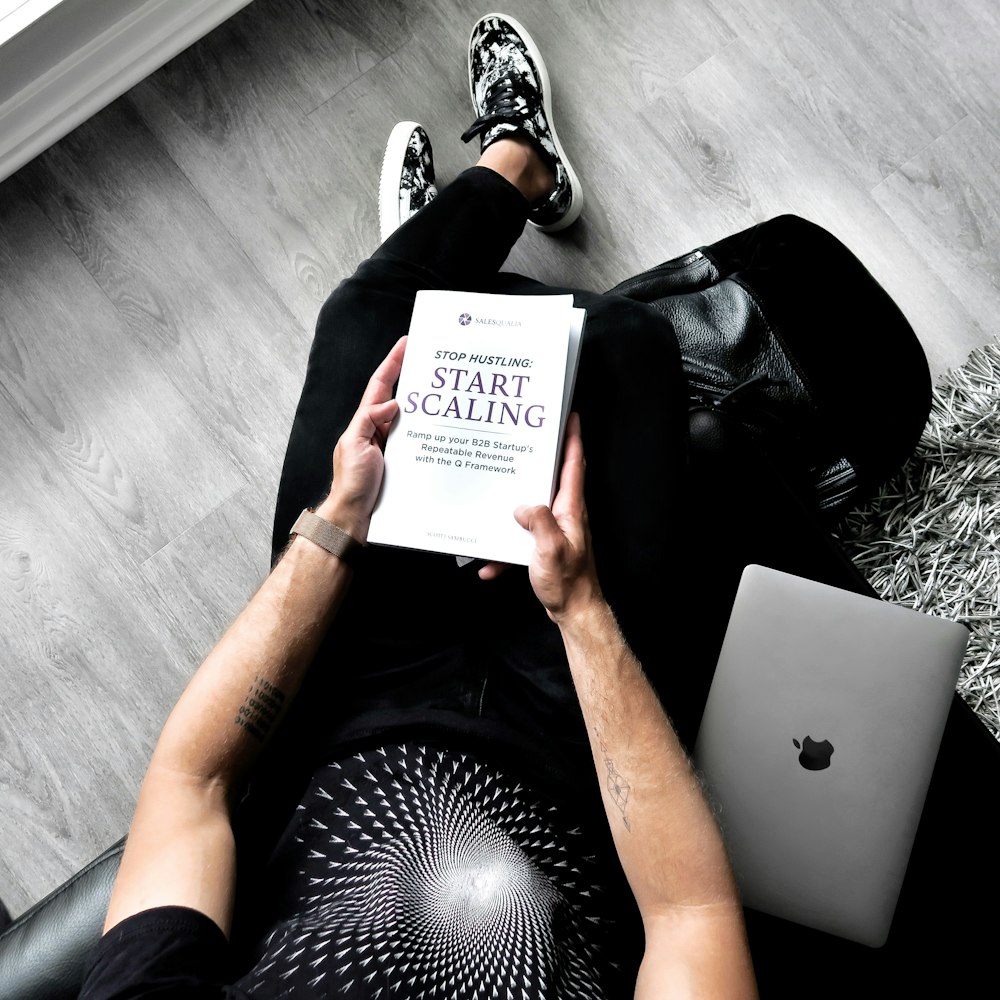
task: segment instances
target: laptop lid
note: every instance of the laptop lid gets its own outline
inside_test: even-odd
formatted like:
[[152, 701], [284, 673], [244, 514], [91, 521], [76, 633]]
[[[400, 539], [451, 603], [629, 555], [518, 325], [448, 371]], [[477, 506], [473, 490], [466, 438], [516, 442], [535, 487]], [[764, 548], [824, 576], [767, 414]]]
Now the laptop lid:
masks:
[[716, 808], [745, 906], [876, 947], [887, 937], [969, 635], [963, 625], [752, 564], [741, 580], [693, 754]]

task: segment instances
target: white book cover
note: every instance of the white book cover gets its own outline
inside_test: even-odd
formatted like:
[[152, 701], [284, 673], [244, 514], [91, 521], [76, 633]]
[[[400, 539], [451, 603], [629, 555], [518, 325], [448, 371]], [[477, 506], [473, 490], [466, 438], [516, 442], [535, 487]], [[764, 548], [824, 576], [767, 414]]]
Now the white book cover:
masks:
[[534, 540], [514, 519], [513, 510], [520, 505], [551, 504], [562, 438], [576, 370], [585, 310], [574, 308], [572, 295], [524, 296], [426, 290], [417, 293], [396, 397], [401, 407], [386, 442], [383, 486], [371, 520], [369, 542], [528, 565]]

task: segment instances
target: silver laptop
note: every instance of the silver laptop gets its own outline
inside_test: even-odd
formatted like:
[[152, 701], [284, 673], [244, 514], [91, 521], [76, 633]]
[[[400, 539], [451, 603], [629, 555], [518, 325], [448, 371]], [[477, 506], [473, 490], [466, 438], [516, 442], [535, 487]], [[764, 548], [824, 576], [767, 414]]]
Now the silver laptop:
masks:
[[693, 755], [715, 805], [746, 906], [878, 948], [887, 938], [969, 634], [963, 625], [751, 564], [744, 570]]

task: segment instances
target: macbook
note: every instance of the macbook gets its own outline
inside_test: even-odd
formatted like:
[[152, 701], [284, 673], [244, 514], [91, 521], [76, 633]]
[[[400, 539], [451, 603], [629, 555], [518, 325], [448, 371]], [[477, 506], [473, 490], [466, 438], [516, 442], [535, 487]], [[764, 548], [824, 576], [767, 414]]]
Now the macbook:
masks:
[[883, 944], [888, 934], [969, 635], [961, 624], [752, 564], [744, 570], [693, 754], [715, 807], [746, 906], [875, 947]]

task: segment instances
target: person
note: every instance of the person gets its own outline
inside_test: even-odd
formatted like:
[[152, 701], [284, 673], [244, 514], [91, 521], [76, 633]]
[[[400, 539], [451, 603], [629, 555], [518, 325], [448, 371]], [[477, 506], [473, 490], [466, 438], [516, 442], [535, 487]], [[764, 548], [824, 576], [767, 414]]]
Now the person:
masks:
[[[996, 922], [940, 919], [945, 898], [952, 913], [977, 913], [977, 884], [941, 860], [966, 856], [977, 830], [988, 829], [1000, 750], [964, 703], [954, 703], [889, 943], [875, 951], [751, 912], [742, 915], [719, 834], [682, 749], [691, 745], [742, 568], [752, 561], [872, 596], [871, 589], [767, 458], [711, 412], [690, 413], [674, 328], [660, 312], [627, 298], [549, 286], [499, 270], [526, 224], [553, 233], [579, 218], [583, 189], [553, 128], [550, 84], [536, 44], [514, 18], [490, 14], [473, 27], [468, 56], [480, 160], [438, 193], [428, 136], [416, 122], [399, 123], [385, 150], [379, 200], [383, 243], [322, 306], [285, 458], [274, 517], [271, 574], [200, 667], [166, 723], [145, 777], [105, 924], [81, 994], [86, 1000], [157, 993], [208, 996], [503, 997], [734, 996], [773, 995], [843, 996], [865, 986], [888, 992], [923, 983], [927, 967], [912, 956], [944, 955], [950, 982], [983, 986], [979, 965], [948, 958], [986, 951]], [[511, 512], [536, 541], [531, 568], [460, 567], [448, 556], [371, 546], [337, 555], [293, 530], [304, 508], [363, 542], [382, 471], [382, 446], [397, 408], [392, 396], [416, 292], [427, 287], [532, 295], [571, 292], [588, 317], [562, 472], [553, 505]]]
[[[415, 293], [422, 288], [462, 288], [529, 295], [562, 291], [498, 270], [527, 222], [546, 232], [564, 229], [580, 215], [583, 189], [554, 130], [548, 76], [534, 41], [514, 18], [489, 14], [471, 32], [469, 66], [476, 121], [463, 138], [481, 137], [480, 161], [438, 194], [428, 136], [415, 122], [396, 126], [386, 149], [379, 199], [384, 242], [322, 307], [278, 492], [271, 574], [198, 669], [163, 728], [144, 780], [100, 941], [81, 996], [89, 999], [175, 990], [207, 995], [546, 997], [756, 995], [736, 884], [712, 812], [649, 678], [663, 673], [656, 625], [670, 564], [667, 520], [685, 463], [685, 399], [677, 346], [667, 320], [646, 306], [612, 296], [574, 292], [589, 315], [558, 488], [552, 507], [521, 507], [510, 514], [536, 541], [529, 573], [495, 564], [462, 569], [452, 557], [363, 545], [383, 474], [383, 444], [398, 408], [393, 396]], [[354, 559], [288, 530], [305, 507], [353, 541]], [[374, 368], [358, 406], [357, 389]]]

